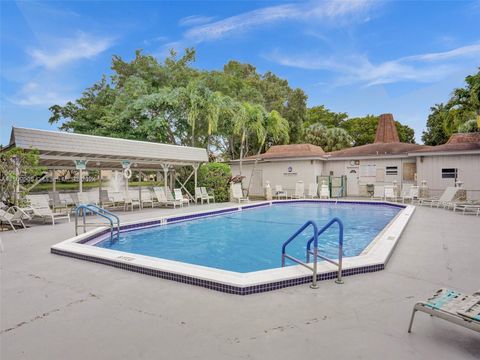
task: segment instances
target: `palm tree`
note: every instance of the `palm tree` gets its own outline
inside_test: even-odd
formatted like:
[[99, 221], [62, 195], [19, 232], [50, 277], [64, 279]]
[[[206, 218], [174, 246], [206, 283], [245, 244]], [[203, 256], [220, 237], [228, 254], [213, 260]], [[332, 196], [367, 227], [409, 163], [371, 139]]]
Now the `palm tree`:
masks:
[[252, 134], [256, 136], [259, 142], [263, 138], [265, 129], [264, 130], [263, 122], [265, 111], [261, 105], [244, 102], [245, 103], [239, 104], [237, 103], [234, 116], [234, 133], [241, 135], [240, 150], [240, 161], [239, 165], [240, 175], [242, 175], [243, 165], [244, 145], [248, 134]]
[[267, 137], [271, 137], [273, 141], [277, 142], [278, 141], [283, 139], [284, 141], [288, 142], [289, 136], [289, 125], [288, 121], [281, 116], [280, 113], [275, 110], [273, 110], [264, 117], [264, 123], [263, 136], [260, 142], [259, 148], [257, 154], [252, 170], [249, 181], [247, 191], [247, 197], [249, 193], [254, 172], [258, 162], [258, 158], [265, 144]]

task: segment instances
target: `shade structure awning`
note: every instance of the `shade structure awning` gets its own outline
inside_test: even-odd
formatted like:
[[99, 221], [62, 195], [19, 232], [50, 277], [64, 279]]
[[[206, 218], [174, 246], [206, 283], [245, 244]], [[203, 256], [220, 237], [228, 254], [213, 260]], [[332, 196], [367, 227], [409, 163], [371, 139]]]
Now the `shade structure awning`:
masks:
[[128, 162], [134, 167], [140, 170], [157, 170], [166, 165], [173, 166], [197, 166], [201, 163], [209, 161], [206, 149], [200, 148], [115, 138], [64, 132], [14, 127], [13, 126], [9, 146], [27, 150], [32, 149], [38, 150], [40, 154], [40, 166], [58, 169], [75, 169], [75, 161], [85, 161], [87, 169], [122, 169], [124, 162]]

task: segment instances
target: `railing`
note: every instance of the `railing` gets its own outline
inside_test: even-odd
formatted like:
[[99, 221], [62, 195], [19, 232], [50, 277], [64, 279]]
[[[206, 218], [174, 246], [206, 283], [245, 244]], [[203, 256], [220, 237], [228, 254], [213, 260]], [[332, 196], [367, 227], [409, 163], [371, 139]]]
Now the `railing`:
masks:
[[[96, 222], [90, 223], [86, 222], [86, 216], [87, 212], [91, 212], [102, 217], [108, 221], [110, 225], [110, 240], [113, 241], [114, 233], [114, 226], [115, 228], [114, 219], [116, 224], [116, 237], [118, 241], [120, 229], [120, 221], [118, 216], [111, 212], [103, 208], [93, 204], [81, 204], [76, 207], [75, 212], [75, 234], [78, 235], [78, 228], [82, 226], [85, 233], [88, 226], [98, 226], [102, 224]], [[78, 224], [78, 217], [80, 216], [80, 212], [83, 220], [83, 224]]]
[[[313, 220], [308, 221], [291, 236], [282, 246], [282, 267], [286, 266], [285, 265], [285, 259], [288, 259], [305, 267], [313, 271], [311, 288], [318, 288], [317, 281], [317, 261], [316, 261], [318, 249], [318, 227]], [[313, 262], [313, 266], [308, 265], [308, 262], [306, 263], [287, 254], [286, 253], [286, 246], [290, 243], [299, 235], [309, 226], [313, 227], [313, 234], [312, 238], [314, 243], [314, 249], [313, 251], [315, 255], [315, 261]]]
[[[311, 288], [318, 288], [317, 281], [318, 258], [322, 259], [337, 266], [338, 268], [336, 283], [343, 284], [342, 275], [343, 245], [343, 224], [339, 218], [333, 218], [324, 226], [319, 231], [317, 225], [313, 220], [309, 220], [292, 235], [282, 246], [282, 267], [285, 267], [285, 259], [288, 259], [313, 271]], [[319, 254], [318, 247], [318, 238], [329, 228], [336, 223], [339, 225], [339, 250], [338, 261], [335, 261]], [[313, 229], [313, 236], [307, 241], [306, 262], [304, 262], [286, 253], [286, 246], [289, 244], [307, 228], [311, 226]], [[313, 264], [310, 265], [310, 255], [313, 255]], [[313, 242], [313, 251], [311, 248]]]
[[[310, 255], [313, 255], [315, 260], [317, 257], [324, 260], [337, 266], [338, 268], [337, 278], [335, 282], [339, 284], [343, 284], [342, 275], [343, 247], [343, 238], [344, 228], [343, 224], [341, 220], [335, 217], [336, 218], [331, 219], [327, 224], [320, 229], [317, 235], [319, 237], [328, 229], [334, 224], [337, 223], [339, 228], [339, 233], [338, 240], [339, 244], [338, 253], [338, 261], [335, 261], [321, 255], [315, 249], [315, 242], [318, 242], [318, 237], [317, 240], [311, 238], [307, 243], [307, 263], [310, 262]], [[314, 249], [312, 253], [311, 248], [312, 241], [314, 244]]]

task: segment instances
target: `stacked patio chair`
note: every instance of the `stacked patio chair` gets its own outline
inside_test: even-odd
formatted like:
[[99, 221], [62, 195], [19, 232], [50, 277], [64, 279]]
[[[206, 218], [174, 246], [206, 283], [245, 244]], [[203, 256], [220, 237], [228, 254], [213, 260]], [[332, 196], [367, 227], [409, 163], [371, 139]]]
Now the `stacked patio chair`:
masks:
[[421, 301], [416, 303], [413, 310], [408, 330], [409, 334], [411, 331], [416, 311], [424, 312], [432, 316], [440, 318], [450, 322], [470, 329], [475, 331], [480, 332], [480, 290], [471, 295], [467, 295], [450, 289], [442, 288], [425, 301]]

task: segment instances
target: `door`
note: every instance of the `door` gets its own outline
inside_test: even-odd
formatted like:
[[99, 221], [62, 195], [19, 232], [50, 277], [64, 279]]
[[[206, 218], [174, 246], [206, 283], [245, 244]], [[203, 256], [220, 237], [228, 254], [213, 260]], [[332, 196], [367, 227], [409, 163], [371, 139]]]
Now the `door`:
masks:
[[358, 196], [359, 194], [359, 189], [357, 171], [353, 169], [348, 172], [347, 177], [347, 196]]
[[253, 173], [252, 178], [252, 182], [250, 192], [253, 195], [260, 196], [264, 196], [263, 181], [263, 170], [255, 170]]

